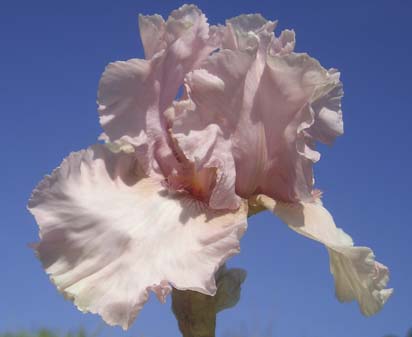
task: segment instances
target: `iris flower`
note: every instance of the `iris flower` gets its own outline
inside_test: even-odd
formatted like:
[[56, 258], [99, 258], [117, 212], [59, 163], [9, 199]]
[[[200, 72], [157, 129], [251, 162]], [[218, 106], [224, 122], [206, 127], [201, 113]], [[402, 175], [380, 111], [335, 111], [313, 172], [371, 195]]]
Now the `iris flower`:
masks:
[[327, 70], [307, 54], [294, 52], [295, 36], [294, 31], [286, 30], [276, 37], [273, 32], [277, 22], [268, 21], [258, 14], [244, 15], [228, 20], [225, 26], [210, 26], [205, 16], [195, 5], [185, 5], [171, 13], [166, 22], [158, 15], [138, 17], [145, 58], [111, 63], [103, 72], [98, 91], [98, 108], [105, 144], [98, 143], [84, 150], [72, 153], [36, 187], [29, 202], [29, 209], [38, 223], [40, 239], [34, 248], [45, 270], [59, 291], [82, 311], [97, 313], [109, 324], [129, 328], [153, 290], [163, 303], [173, 287], [180, 290], [192, 290], [209, 295], [216, 294], [215, 274], [228, 258], [239, 252], [239, 242], [247, 227], [247, 216], [266, 208], [277, 215], [293, 230], [325, 245], [330, 255], [330, 267], [335, 280], [337, 298], [341, 301], [358, 300], [362, 313], [369, 316], [380, 309], [393, 290], [385, 288], [388, 281], [388, 269], [376, 261], [370, 248], [354, 246], [351, 238], [335, 225], [333, 218], [322, 205], [320, 194], [313, 186], [312, 165], [321, 157], [314, 147], [317, 141], [329, 144], [343, 132], [341, 105], [342, 87], [337, 69]]

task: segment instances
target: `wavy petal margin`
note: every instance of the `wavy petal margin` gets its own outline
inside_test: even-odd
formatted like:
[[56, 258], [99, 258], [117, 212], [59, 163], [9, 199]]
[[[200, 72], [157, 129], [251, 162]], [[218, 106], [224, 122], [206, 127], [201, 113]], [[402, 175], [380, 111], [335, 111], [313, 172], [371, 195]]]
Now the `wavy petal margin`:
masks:
[[103, 145], [95, 145], [86, 150], [73, 153], [62, 162], [61, 166], [43, 180], [34, 191], [29, 203], [29, 208], [40, 227], [40, 242], [33, 246], [46, 271], [57, 288], [83, 312], [98, 313], [109, 325], [120, 325], [125, 329], [129, 328], [149, 296], [149, 290], [154, 291], [163, 302], [172, 286], [182, 290], [189, 289], [212, 295], [216, 293], [215, 273], [227, 258], [239, 252], [239, 241], [246, 228], [247, 206], [243, 205], [236, 211], [212, 211], [204, 204], [185, 195], [170, 196], [163, 190], [159, 181], [141, 176], [135, 169], [136, 162], [133, 154], [113, 153]]
[[215, 169], [216, 173], [215, 181], [211, 189], [208, 203], [211, 208], [216, 209], [236, 209], [240, 206], [241, 199], [235, 192], [236, 173], [234, 159], [231, 150], [231, 144], [229, 139], [225, 139], [222, 129], [217, 124], [210, 124], [202, 130], [196, 130], [193, 126], [197, 123], [202, 123], [195, 120], [200, 116], [192, 111], [185, 111], [185, 114], [193, 115], [182, 118], [184, 123], [179, 123], [178, 119], [174, 121], [174, 125], [172, 128], [174, 138], [180, 150], [189, 161], [194, 164], [196, 170]]
[[[222, 50], [212, 55], [202, 63], [202, 69], [195, 70], [186, 76], [186, 89], [189, 99], [193, 101], [194, 111], [201, 123], [197, 122], [196, 127], [203, 123], [203, 129], [214, 123], [223, 130], [226, 139], [230, 139], [236, 167], [236, 193], [242, 197], [247, 198], [258, 193], [265, 194], [275, 199], [287, 202], [312, 201], [313, 177], [312, 166], [321, 156], [315, 149], [315, 142], [320, 141], [328, 144], [332, 143], [335, 137], [343, 133], [342, 113], [340, 103], [343, 93], [338, 71], [334, 69], [328, 71], [321, 66], [318, 61], [305, 54], [294, 53], [295, 35], [293, 31], [285, 30], [276, 38], [272, 31], [277, 22], [266, 21], [259, 15], [246, 15], [228, 20]], [[191, 120], [184, 122], [190, 125]]]
[[168, 175], [172, 169], [178, 165], [173, 157], [173, 150], [169, 148], [167, 133], [168, 126], [164, 117], [164, 113], [172, 104], [177, 95], [186, 74], [197, 67], [211, 52], [220, 46], [221, 33], [218, 27], [208, 25], [205, 15], [195, 5], [184, 5], [171, 13], [166, 22], [160, 15], [139, 16], [139, 23], [146, 59], [135, 59], [110, 63], [106, 68], [99, 83], [98, 97], [97, 101], [100, 121], [109, 142], [114, 143], [119, 140], [126, 141], [136, 147], [146, 146], [137, 152], [147, 168], [147, 175], [152, 173]]
[[172, 12], [166, 22], [158, 15], [139, 17], [139, 24], [146, 55], [146, 60], [136, 59], [115, 62], [108, 65], [99, 82], [98, 101], [101, 124], [110, 140], [114, 141], [123, 136], [135, 137], [138, 144], [144, 135], [154, 136], [151, 133], [163, 131], [164, 121], [161, 114], [170, 106], [177, 94], [186, 73], [192, 70], [220, 44], [219, 40], [216, 36], [215, 28], [209, 27], [205, 16], [195, 5], [185, 5]]
[[329, 253], [330, 259], [330, 268], [335, 280], [336, 297], [342, 302], [357, 301], [361, 311], [365, 316], [370, 316], [376, 313], [381, 309], [393, 292], [393, 289], [386, 289], [389, 278], [388, 268], [375, 260], [375, 256], [370, 248], [354, 246], [352, 238], [341, 229], [336, 226], [332, 217], [319, 200], [313, 203], [303, 203], [289, 204], [276, 201], [264, 195], [257, 196], [255, 203], [268, 209], [278, 216], [293, 230], [300, 234], [325, 245]]

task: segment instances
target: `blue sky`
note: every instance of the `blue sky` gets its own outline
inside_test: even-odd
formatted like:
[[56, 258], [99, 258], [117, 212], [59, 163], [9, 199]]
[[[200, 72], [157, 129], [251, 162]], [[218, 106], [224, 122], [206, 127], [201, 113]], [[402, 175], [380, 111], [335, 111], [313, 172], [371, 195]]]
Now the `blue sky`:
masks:
[[[345, 90], [344, 109], [345, 133], [332, 148], [321, 147], [323, 156], [315, 169], [318, 186], [325, 191], [324, 202], [333, 214], [338, 225], [351, 234], [357, 244], [373, 247], [378, 260], [391, 267], [391, 285], [396, 291], [381, 313], [371, 318], [363, 318], [355, 304], [341, 304], [334, 298], [333, 279], [329, 272], [327, 253], [323, 247], [292, 232], [275, 217], [265, 213], [251, 219], [249, 229], [242, 242], [242, 253], [230, 261], [229, 265], [248, 269], [248, 275], [238, 307], [222, 313], [218, 319], [218, 336], [311, 337], [382, 337], [389, 333], [403, 336], [412, 325], [411, 198], [411, 139], [412, 19], [412, 4], [411, 0], [337, 1], [274, 0], [268, 1], [195, 1], [213, 24], [242, 13], [259, 12], [269, 19], [278, 19], [280, 29], [293, 28], [297, 35], [297, 51], [307, 51], [326, 67], [336, 67], [341, 71]], [[143, 56], [137, 28], [137, 13], [166, 15], [184, 1], [72, 1], [4, 1], [0, 6], [0, 56], [1, 170], [2, 186], [0, 190], [2, 223], [0, 242], [3, 272], [0, 278], [0, 331], [49, 327], [62, 332], [82, 326], [91, 331], [101, 329], [101, 336], [179, 336], [169, 303], [161, 306], [153, 296], [132, 328], [127, 334], [116, 328], [103, 327], [98, 317], [82, 314], [60, 296], [48, 280], [27, 244], [37, 239], [37, 226], [25, 207], [32, 188], [69, 153], [94, 143], [101, 131], [96, 114], [96, 91], [99, 78], [107, 62]]]

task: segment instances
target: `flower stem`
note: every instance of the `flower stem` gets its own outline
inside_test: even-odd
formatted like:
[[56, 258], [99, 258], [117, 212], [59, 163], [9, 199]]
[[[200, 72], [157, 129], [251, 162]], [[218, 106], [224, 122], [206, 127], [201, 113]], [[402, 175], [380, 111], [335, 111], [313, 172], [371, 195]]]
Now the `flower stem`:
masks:
[[214, 297], [191, 291], [184, 291], [173, 289], [172, 296], [172, 310], [178, 322], [179, 328], [183, 336], [184, 337], [215, 337], [216, 317], [216, 306]]

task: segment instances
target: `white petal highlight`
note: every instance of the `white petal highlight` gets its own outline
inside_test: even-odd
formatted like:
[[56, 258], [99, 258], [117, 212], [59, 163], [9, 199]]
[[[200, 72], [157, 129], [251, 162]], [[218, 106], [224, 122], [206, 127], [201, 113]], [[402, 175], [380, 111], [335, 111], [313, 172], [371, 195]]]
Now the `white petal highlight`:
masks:
[[216, 292], [214, 274], [227, 258], [239, 252], [239, 240], [246, 228], [247, 206], [242, 206], [237, 212], [212, 211], [203, 204], [185, 195], [168, 196], [157, 180], [142, 177], [135, 169], [135, 156], [131, 154], [110, 152], [104, 145], [97, 145], [86, 150], [71, 154], [51, 175], [46, 177], [33, 192], [29, 207], [39, 225], [41, 241], [35, 245], [36, 252], [51, 280], [66, 297], [72, 300], [81, 311], [99, 314], [108, 324], [121, 326], [127, 330], [148, 298], [150, 290], [154, 291], [160, 300], [164, 301], [172, 285], [179, 289], [189, 289], [212, 295]]

